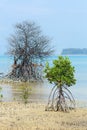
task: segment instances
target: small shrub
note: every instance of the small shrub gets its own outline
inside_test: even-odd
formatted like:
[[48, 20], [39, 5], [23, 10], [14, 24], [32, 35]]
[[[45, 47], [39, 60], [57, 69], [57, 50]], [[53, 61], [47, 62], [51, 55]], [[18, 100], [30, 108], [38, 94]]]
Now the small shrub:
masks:
[[2, 93], [1, 95], [2, 87], [0, 87], [0, 88], [0, 101], [2, 101], [3, 95]]
[[68, 57], [59, 56], [58, 59], [53, 61], [53, 66], [51, 67], [50, 68], [49, 63], [47, 63], [44, 71], [46, 75], [45, 76], [51, 84], [54, 84], [54, 87], [53, 87], [51, 92], [49, 96], [48, 103], [46, 109], [46, 110], [50, 110], [49, 109], [58, 111], [59, 110], [66, 111], [70, 109], [75, 108], [75, 101], [72, 94], [68, 88], [76, 83], [76, 80], [74, 76], [75, 69], [72, 65]]
[[28, 101], [31, 91], [31, 87], [27, 86], [29, 85], [25, 85], [23, 86], [22, 87], [22, 92], [21, 97], [25, 105], [29, 102]]

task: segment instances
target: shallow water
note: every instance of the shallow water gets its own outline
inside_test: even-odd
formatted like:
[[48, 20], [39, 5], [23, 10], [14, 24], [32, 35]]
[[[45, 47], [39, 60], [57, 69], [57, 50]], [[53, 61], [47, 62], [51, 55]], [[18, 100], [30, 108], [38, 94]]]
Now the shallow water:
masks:
[[[32, 89], [30, 89], [30, 94], [28, 100], [28, 102], [43, 103], [47, 104], [49, 95], [51, 90], [53, 86], [51, 85], [46, 81], [47, 82], [44, 82], [40, 83], [42, 82], [34, 83], [29, 83], [28, 87]], [[13, 101], [24, 102], [23, 97], [22, 99], [23, 92], [21, 87], [19, 86], [21, 85], [14, 84], [16, 85], [6, 84], [1, 84], [0, 86], [2, 87], [2, 91], [1, 93], [3, 96], [2, 101], [5, 102], [9, 102]], [[87, 107], [87, 101], [85, 100], [80, 100], [74, 96], [75, 94], [73, 90], [73, 92], [71, 91], [75, 99], [76, 103], [76, 107]]]
[[[30, 87], [30, 90], [29, 101], [34, 102], [47, 102], [48, 97], [51, 89], [52, 87], [47, 81], [46, 82], [42, 82], [30, 83], [29, 82], [28, 87]], [[4, 102], [11, 101], [15, 101], [13, 100], [17, 101], [21, 101], [22, 100], [21, 96], [22, 98], [23, 88], [22, 90], [21, 85], [18, 85], [14, 83], [14, 85], [12, 84], [13, 85], [9, 84], [2, 84], [0, 85], [2, 89], [1, 92], [1, 93], [3, 96], [2, 101], [6, 101]]]
[[[76, 100], [85, 101], [86, 103], [87, 99], [87, 56], [69, 56], [69, 57], [71, 61], [73, 66], [75, 66], [75, 71], [76, 69], [75, 76], [77, 80], [76, 85], [73, 86], [69, 88], [71, 91]], [[48, 82], [43, 82], [45, 83], [33, 83], [31, 84], [32, 88], [32, 94], [30, 96], [30, 100], [35, 101], [47, 101], [47, 99], [49, 95], [50, 91], [52, 87]], [[11, 101], [15, 99], [15, 100], [19, 100], [20, 99], [21, 101], [20, 97], [21, 91], [18, 86], [14, 85], [15, 86], [11, 86], [10, 84], [3, 84], [5, 85], [0, 85], [1, 86], [2, 86], [3, 101]], [[11, 57], [1, 56], [0, 57], [0, 72], [6, 73], [10, 71], [12, 63], [12, 59]], [[52, 60], [57, 59], [57, 56], [53, 56], [48, 58], [44, 61], [48, 61], [52, 66]]]

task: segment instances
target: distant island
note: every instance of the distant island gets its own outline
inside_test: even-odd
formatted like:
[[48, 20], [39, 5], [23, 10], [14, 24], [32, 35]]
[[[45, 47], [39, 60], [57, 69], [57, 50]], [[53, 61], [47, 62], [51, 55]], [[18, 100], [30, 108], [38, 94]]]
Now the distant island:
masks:
[[61, 54], [64, 55], [87, 55], [87, 48], [79, 49], [81, 48], [66, 48], [68, 49], [63, 49]]

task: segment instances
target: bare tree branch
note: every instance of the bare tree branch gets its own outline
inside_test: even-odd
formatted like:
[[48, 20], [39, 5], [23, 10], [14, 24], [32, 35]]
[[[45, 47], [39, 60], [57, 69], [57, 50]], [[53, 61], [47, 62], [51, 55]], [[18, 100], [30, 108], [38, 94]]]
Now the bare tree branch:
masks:
[[[39, 71], [44, 67], [40, 65], [42, 64], [44, 58], [52, 54], [53, 51], [49, 44], [50, 44], [50, 41], [48, 37], [43, 35], [42, 34], [42, 33], [39, 26], [37, 26], [34, 22], [30, 23], [26, 21], [25, 22], [17, 24], [15, 27], [15, 32], [14, 34], [10, 36], [9, 41], [9, 45], [10, 45], [8, 53], [14, 57], [14, 63], [12, 67], [13, 67], [12, 72], [10, 76], [12, 78], [17, 78], [25, 80], [35, 79], [36, 80], [41, 79], [42, 75], [42, 72]], [[36, 66], [34, 65], [37, 64]]]

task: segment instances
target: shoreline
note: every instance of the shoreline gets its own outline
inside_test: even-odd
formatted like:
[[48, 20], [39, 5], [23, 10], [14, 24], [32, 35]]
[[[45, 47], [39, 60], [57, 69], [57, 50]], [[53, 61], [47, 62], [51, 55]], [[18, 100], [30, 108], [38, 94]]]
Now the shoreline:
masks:
[[[33, 103], [32, 98], [26, 105], [22, 102], [20, 101], [0, 102], [0, 130], [87, 130], [87, 108], [86, 103], [85, 101], [81, 102], [82, 101], [76, 101], [76, 103], [77, 105], [75, 110], [70, 110], [69, 113], [65, 112], [57, 111], [58, 112], [52, 111], [45, 111], [45, 108], [47, 104], [47, 102], [41, 102], [40, 100], [36, 101], [34, 96], [34, 99], [33, 97], [34, 102]], [[14, 84], [14, 85], [18, 84], [22, 84], [22, 82], [13, 82], [7, 79], [8, 80], [4, 80], [6, 79], [2, 80], [6, 82], [2, 82], [2, 84], [10, 84], [10, 85]], [[82, 107], [77, 107], [80, 106]], [[34, 84], [33, 82], [32, 84]], [[0, 83], [1, 84], [1, 81]]]
[[[27, 86], [28, 85], [32, 87], [33, 85], [33, 88], [31, 88], [31, 95], [28, 97], [30, 98], [29, 102], [31, 102], [35, 103], [36, 102], [47, 103], [48, 99], [49, 98], [43, 99], [44, 92], [43, 94], [42, 91], [45, 91], [46, 91], [46, 87], [45, 90], [44, 90], [43, 86], [44, 88], [44, 84], [41, 88], [41, 86], [37, 86], [36, 84], [40, 82], [27, 82]], [[15, 87], [15, 90], [20, 88], [20, 87], [25, 85], [25, 82], [18, 81], [14, 81], [10, 79], [6, 78], [2, 79], [4, 78], [0, 79], [0, 83], [1, 87], [5, 85], [6, 86], [7, 84], [8, 88], [11, 87], [12, 89], [12, 86], [15, 86], [14, 89]], [[76, 108], [87, 108], [87, 101], [85, 100], [77, 100], [75, 99], [76, 104]], [[17, 101], [19, 100], [15, 100], [13, 99], [15, 98], [14, 96], [12, 100], [10, 100], [10, 102]], [[9, 100], [7, 100], [2, 102], [6, 103], [4, 102], [9, 102]], [[42, 99], [41, 96], [39, 96], [39, 94], [42, 94]], [[38, 93], [38, 97], [36, 97], [36, 96]], [[49, 92], [50, 94], [50, 90], [51, 90], [50, 88]], [[44, 83], [39, 84], [41, 85]], [[36, 89], [40, 88], [39, 89], [39, 90]], [[41, 98], [41, 100], [38, 99]], [[18, 101], [22, 102], [21, 101], [21, 100]], [[35, 86], [35, 89], [34, 87]], [[49, 94], [48, 95], [49, 97]], [[35, 99], [37, 100], [34, 100]]]
[[41, 103], [31, 103], [26, 105], [26, 107], [23, 103], [15, 102], [6, 102], [4, 103], [0, 102], [0, 126], [1, 130], [86, 130], [87, 128], [87, 109], [85, 108], [79, 108], [75, 110], [72, 110], [68, 113], [63, 112], [45, 111], [45, 104]]

